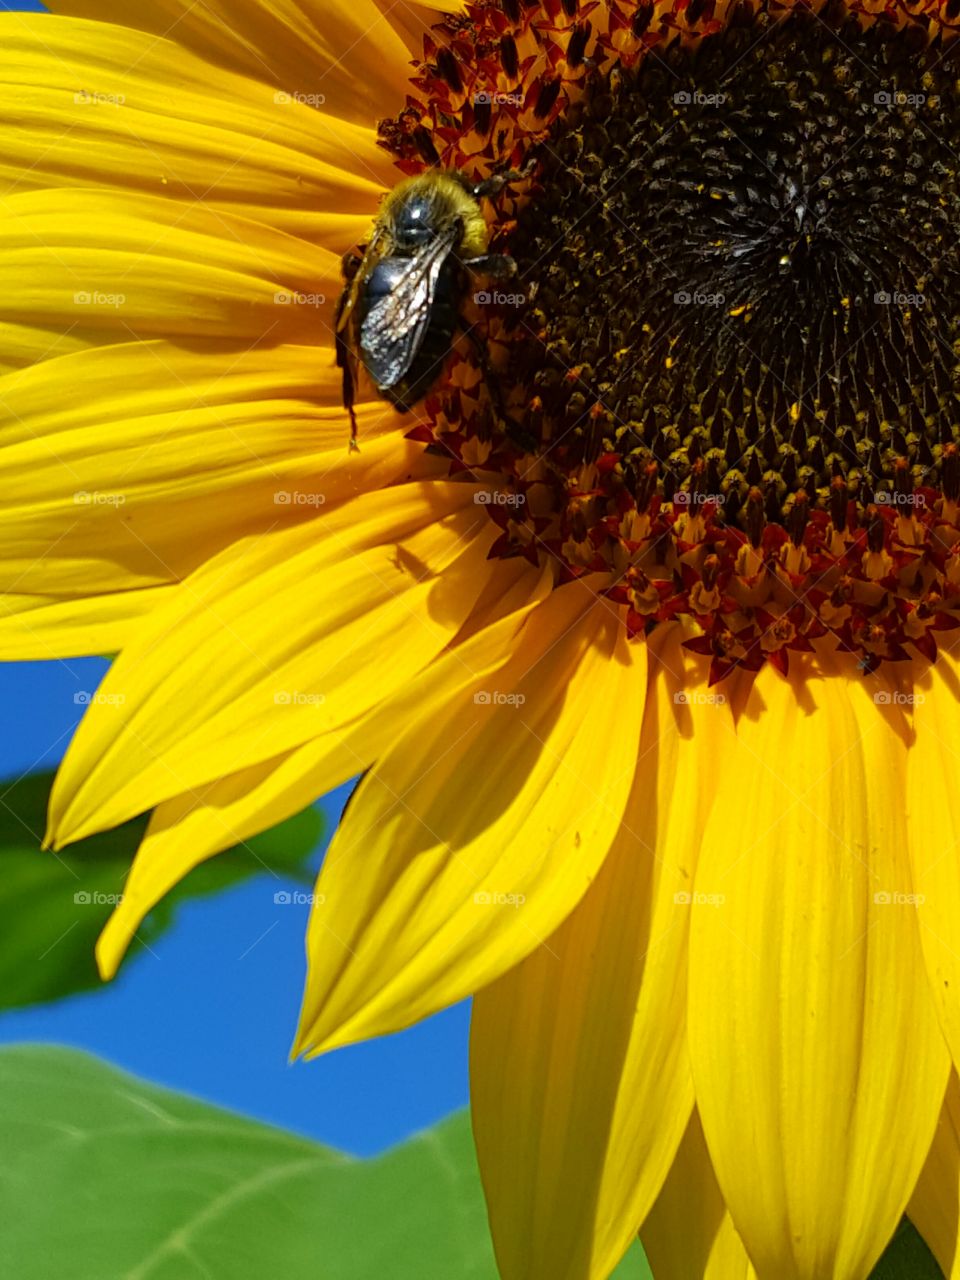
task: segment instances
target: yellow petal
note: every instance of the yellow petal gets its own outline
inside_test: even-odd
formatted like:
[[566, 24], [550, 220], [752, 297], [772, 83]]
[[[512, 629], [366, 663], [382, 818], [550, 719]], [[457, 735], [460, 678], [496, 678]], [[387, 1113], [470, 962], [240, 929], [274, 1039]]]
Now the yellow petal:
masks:
[[286, 752], [322, 734], [337, 731], [377, 705], [440, 653], [469, 613], [495, 529], [468, 484], [410, 484], [368, 495], [307, 523], [239, 543], [208, 562], [175, 593], [167, 606], [154, 612], [112, 666], [70, 745], [50, 798], [51, 838], [61, 843], [110, 826], [167, 799]]
[[155, 587], [67, 599], [18, 593], [0, 594], [0, 660], [52, 660], [87, 655], [99, 655], [117, 652], [133, 636], [140, 621], [168, 598], [171, 587]]
[[309, 971], [298, 1046], [316, 1051], [405, 1026], [489, 983], [541, 943], [580, 899], [602, 863], [622, 818], [635, 763], [645, 685], [646, 649], [627, 644], [619, 618], [579, 583], [559, 589], [530, 617], [508, 658], [448, 695], [442, 706], [415, 721], [361, 784], [329, 850], [318, 884], [325, 901], [312, 912], [308, 941]]
[[126, 881], [122, 898], [97, 942], [97, 960], [103, 979], [112, 977], [143, 918], [153, 906], [193, 868], [215, 852], [243, 843], [246, 839], [298, 812], [314, 801], [322, 789], [315, 767], [331, 749], [326, 743], [310, 743], [291, 753], [256, 765], [157, 806]]
[[86, 349], [91, 343], [91, 339], [72, 330], [58, 332], [50, 328], [4, 322], [0, 321], [0, 374], [19, 369], [31, 364]]
[[960, 1275], [960, 1082], [954, 1070], [951, 1076], [931, 1147], [908, 1206], [907, 1214], [933, 1253], [947, 1280], [957, 1280]]
[[641, 1229], [641, 1241], [656, 1280], [755, 1280], [756, 1275], [723, 1201], [704, 1141], [699, 1115], [694, 1111], [659, 1197]]
[[264, 84], [211, 66], [175, 43], [180, 27], [169, 30], [170, 40], [122, 27], [43, 16], [0, 14], [0, 40], [4, 53], [0, 84], [0, 195], [39, 187], [119, 187], [246, 216], [326, 245], [340, 255], [365, 231], [383, 187], [396, 181], [390, 159], [376, 144], [375, 130], [341, 120]]
[[[0, 206], [0, 316], [11, 322], [59, 330], [72, 327], [108, 343], [148, 337], [217, 338], [238, 344], [331, 341], [334, 305], [340, 288], [340, 264], [334, 254], [247, 219], [153, 196], [62, 189], [28, 192], [7, 197]], [[290, 299], [312, 299], [310, 306]]]
[[907, 857], [903, 794], [909, 733], [900, 708], [876, 706], [864, 678], [784, 679], [770, 670], [762, 672], [725, 757], [698, 867], [690, 949], [689, 1037], [698, 1105], [717, 1178], [732, 1217], [758, 1272], [781, 1278], [859, 1280], [867, 1275], [898, 1223], [927, 1152], [946, 1084], [949, 1062], [924, 979]]
[[402, 108], [409, 88], [409, 50], [383, 11], [371, 0], [202, 0], [135, 0], [55, 0], [48, 6], [55, 12], [123, 24], [170, 38], [216, 65], [241, 71], [287, 93], [325, 96], [324, 107], [345, 119], [359, 120], [372, 127], [378, 119]]
[[690, 890], [702, 829], [712, 796], [709, 780], [718, 745], [729, 733], [729, 711], [721, 704], [679, 704], [675, 697], [694, 681], [693, 663], [680, 647], [681, 629], [673, 626], [653, 648], [637, 775], [622, 826], [594, 884], [561, 927], [538, 950], [475, 997], [472, 1032], [471, 1093], [475, 1133], [500, 1271], [505, 1280], [530, 1276], [583, 1280], [606, 1277], [626, 1250], [659, 1191], [694, 1103], [685, 1042], [685, 999]]
[[401, 684], [391, 697], [342, 730], [326, 733], [293, 751], [164, 802], [155, 810], [124, 887], [123, 897], [98, 942], [97, 955], [103, 977], [112, 977], [140, 921], [162, 896], [200, 862], [298, 812], [323, 793], [365, 771], [409, 723], [412, 717], [442, 702], [449, 679], [488, 663], [491, 651], [499, 657], [512, 642], [526, 614], [548, 590], [548, 579], [529, 566], [519, 575], [514, 560], [491, 563], [490, 584], [499, 588], [504, 618], [476, 634], [410, 680]]
[[5, 496], [1, 587], [17, 582], [20, 590], [74, 596], [113, 592], [181, 579], [203, 561], [242, 536], [301, 521], [356, 495], [411, 475], [440, 471], [440, 465], [425, 460], [422, 447], [403, 440], [393, 407], [380, 403], [359, 407], [361, 452], [349, 452], [349, 423], [339, 403], [340, 377], [331, 347], [294, 345], [233, 351], [212, 340], [183, 346], [156, 341], [92, 349], [0, 377], [0, 486]]
[[934, 1003], [955, 1064], [960, 1063], [960, 944], [956, 925], [960, 918], [960, 819], [957, 812], [957, 783], [960, 778], [960, 661], [943, 651], [937, 663], [916, 689], [913, 716], [917, 739], [909, 754], [906, 804], [908, 819], [907, 828], [922, 947]]
[[377, 9], [387, 18], [394, 29], [404, 40], [411, 58], [422, 59], [424, 37], [430, 33], [435, 41], [439, 38], [434, 28], [449, 14], [466, 12], [466, 0], [445, 0], [442, 5], [420, 3], [416, 0], [405, 0], [401, 7], [392, 0], [374, 0]]

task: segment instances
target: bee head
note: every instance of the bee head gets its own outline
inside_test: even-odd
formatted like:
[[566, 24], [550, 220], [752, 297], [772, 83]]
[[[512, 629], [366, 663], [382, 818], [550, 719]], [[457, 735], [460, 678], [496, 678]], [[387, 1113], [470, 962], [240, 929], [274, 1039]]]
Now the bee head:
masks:
[[478, 202], [471, 192], [470, 184], [461, 175], [432, 170], [401, 182], [386, 196], [377, 222], [388, 230], [390, 239], [400, 254], [414, 256], [418, 250], [427, 246], [454, 221], [460, 231], [459, 251], [462, 257], [475, 257], [484, 253], [487, 247], [486, 224]]
[[393, 233], [396, 244], [400, 249], [415, 250], [430, 243], [437, 233], [437, 214], [434, 200], [425, 191], [413, 189], [397, 205], [394, 211]]

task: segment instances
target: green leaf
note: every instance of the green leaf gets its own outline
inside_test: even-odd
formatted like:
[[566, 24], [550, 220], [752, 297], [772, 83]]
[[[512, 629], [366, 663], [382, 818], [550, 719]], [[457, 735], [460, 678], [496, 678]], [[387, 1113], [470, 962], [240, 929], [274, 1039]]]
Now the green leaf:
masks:
[[[67, 1275], [72, 1280], [265, 1280], [497, 1280], [467, 1114], [460, 1114], [375, 1160], [355, 1160], [314, 1143], [140, 1081], [85, 1054], [61, 1048], [18, 1046], [0, 1051], [0, 1145], [4, 1153], [4, 1176], [0, 1181], [0, 1275], [35, 1280]], [[637, 1280], [650, 1274], [638, 1249], [617, 1273], [617, 1280]]]
[[943, 1280], [942, 1273], [935, 1259], [923, 1239], [908, 1219], [903, 1218], [894, 1236], [871, 1275], [870, 1280]]
[[[0, 954], [0, 1009], [51, 1000], [99, 985], [93, 946], [115, 903], [146, 825], [144, 818], [78, 843], [59, 853], [41, 850], [52, 774], [29, 775], [11, 784], [0, 785], [0, 930], [4, 939]], [[305, 862], [319, 841], [323, 823], [319, 811], [310, 809], [280, 826], [202, 864], [155, 909], [140, 931], [141, 944], [150, 944], [171, 921], [178, 905], [187, 898], [218, 891], [264, 869], [306, 883], [314, 879]]]

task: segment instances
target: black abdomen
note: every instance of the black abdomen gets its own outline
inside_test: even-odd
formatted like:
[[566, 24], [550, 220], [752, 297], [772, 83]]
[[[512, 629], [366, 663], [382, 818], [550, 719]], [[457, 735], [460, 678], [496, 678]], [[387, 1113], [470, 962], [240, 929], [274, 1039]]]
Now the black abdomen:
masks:
[[[381, 385], [377, 388], [383, 397], [404, 411], [422, 399], [441, 375], [452, 345], [453, 338], [459, 323], [461, 280], [459, 264], [447, 258], [440, 267], [423, 336], [403, 376], [390, 385]], [[366, 284], [364, 314], [368, 312], [377, 301], [394, 290], [398, 274], [409, 266], [409, 258], [389, 257], [379, 262]], [[357, 322], [362, 324], [362, 313]]]

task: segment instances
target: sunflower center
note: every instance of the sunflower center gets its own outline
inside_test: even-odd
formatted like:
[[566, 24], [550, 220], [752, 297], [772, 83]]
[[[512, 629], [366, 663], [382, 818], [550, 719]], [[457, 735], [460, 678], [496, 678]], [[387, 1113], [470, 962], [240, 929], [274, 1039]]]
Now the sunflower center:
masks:
[[689, 646], [711, 656], [714, 680], [737, 666], [787, 665], [787, 653], [831, 636], [871, 671], [880, 661], [937, 656], [934, 632], [960, 626], [960, 214], [956, 44], [946, 29], [949, 6], [893, 20], [868, 15], [856, 0], [783, 11], [772, 3], [613, 6], [594, 32], [576, 4], [480, 2], [466, 19], [451, 20], [417, 84], [430, 98], [385, 128], [384, 139], [409, 171], [431, 160], [466, 168], [477, 155], [536, 165], [519, 201], [497, 205], [493, 243], [519, 264], [517, 288], [489, 295], [466, 318], [493, 354], [497, 397], [483, 396], [481, 370], [469, 353], [456, 357], [417, 434], [477, 473], [498, 472], [501, 498], [489, 511], [504, 530], [497, 551], [556, 560], [561, 577], [606, 574], [605, 593], [624, 606], [632, 635], [684, 615], [703, 631]]
[[943, 447], [957, 441], [960, 204], [955, 67], [940, 49], [928, 59], [926, 39], [878, 25], [862, 32], [855, 19], [836, 30], [819, 16], [797, 13], [759, 38], [755, 24], [729, 26], [694, 47], [676, 42], [632, 72], [590, 78], [580, 99], [538, 150], [544, 195], [526, 205], [510, 242], [532, 297], [516, 324], [512, 371], [540, 396], [550, 446], [583, 463], [617, 451], [633, 488], [655, 467], [661, 497], [714, 495], [726, 521], [758, 535], [757, 513], [747, 510], [750, 489], [761, 489], [765, 519], [786, 522], [801, 490], [808, 506], [828, 509], [834, 480], [859, 504], [904, 498], [922, 483], [958, 491], [955, 459], [944, 469]]

